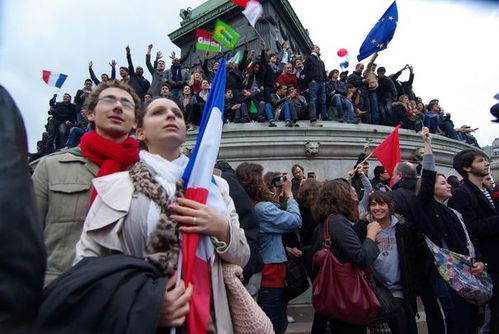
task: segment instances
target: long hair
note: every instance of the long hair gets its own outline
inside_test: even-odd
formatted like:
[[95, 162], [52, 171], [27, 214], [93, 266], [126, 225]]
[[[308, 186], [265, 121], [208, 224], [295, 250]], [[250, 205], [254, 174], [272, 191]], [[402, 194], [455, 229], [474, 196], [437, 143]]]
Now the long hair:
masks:
[[263, 177], [263, 168], [261, 165], [252, 163], [241, 163], [236, 169], [236, 174], [241, 184], [251, 199], [257, 202], [262, 201], [272, 201], [272, 195], [267, 187], [264, 182]]
[[329, 180], [324, 182], [320, 187], [317, 194], [317, 200], [312, 207], [312, 215], [317, 222], [323, 222], [330, 214], [341, 214], [351, 220], [354, 220], [354, 213], [356, 209], [356, 203], [352, 197], [351, 192], [351, 187], [345, 182], [341, 180]]
[[317, 196], [320, 185], [321, 187], [321, 182], [311, 178], [305, 180], [301, 185], [298, 193], [296, 197], [296, 201], [297, 201], [300, 207], [307, 208], [311, 208], [314, 203], [318, 200], [318, 196]]

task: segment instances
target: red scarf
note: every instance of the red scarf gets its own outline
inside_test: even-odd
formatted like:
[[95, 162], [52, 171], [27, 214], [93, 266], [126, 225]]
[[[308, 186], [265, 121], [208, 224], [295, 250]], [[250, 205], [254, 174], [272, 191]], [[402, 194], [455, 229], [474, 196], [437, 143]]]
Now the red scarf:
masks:
[[[109, 140], [99, 135], [94, 131], [90, 131], [83, 135], [80, 142], [80, 148], [83, 154], [86, 158], [100, 167], [97, 177], [108, 175], [117, 172], [125, 170], [131, 165], [139, 160], [139, 150], [137, 141], [133, 138], [129, 137], [121, 143], [117, 143]], [[94, 188], [90, 198], [90, 205], [92, 204], [97, 194]]]

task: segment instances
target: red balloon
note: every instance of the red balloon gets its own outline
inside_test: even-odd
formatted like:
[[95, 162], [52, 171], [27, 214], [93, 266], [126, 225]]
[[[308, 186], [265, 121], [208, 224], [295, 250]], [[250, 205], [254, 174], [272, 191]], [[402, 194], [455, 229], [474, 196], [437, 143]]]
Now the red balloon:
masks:
[[342, 48], [337, 51], [337, 55], [340, 57], [343, 57], [347, 55], [348, 53], [348, 51], [344, 48]]

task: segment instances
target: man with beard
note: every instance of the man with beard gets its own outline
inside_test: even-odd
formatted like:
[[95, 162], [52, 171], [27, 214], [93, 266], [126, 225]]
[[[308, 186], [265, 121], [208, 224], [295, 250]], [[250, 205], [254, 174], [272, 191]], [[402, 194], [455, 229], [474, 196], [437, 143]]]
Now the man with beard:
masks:
[[486, 268], [488, 273], [491, 275], [494, 287], [493, 292], [493, 296], [489, 304], [491, 309], [491, 316], [490, 333], [499, 333], [499, 221], [499, 213], [493, 202], [490, 192], [483, 185], [485, 179], [489, 174], [490, 160], [484, 153], [478, 150], [468, 149], [460, 152], [454, 157], [453, 164], [454, 169], [463, 177], [463, 184], [453, 192], [453, 196], [449, 200], [448, 205], [461, 213], [465, 223], [474, 243], [487, 263]]

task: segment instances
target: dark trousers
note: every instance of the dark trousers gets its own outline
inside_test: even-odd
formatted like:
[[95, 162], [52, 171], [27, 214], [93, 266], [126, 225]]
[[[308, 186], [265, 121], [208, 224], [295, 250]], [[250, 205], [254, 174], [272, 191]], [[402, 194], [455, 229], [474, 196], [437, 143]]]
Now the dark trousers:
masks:
[[447, 334], [476, 334], [478, 330], [478, 307], [469, 303], [455, 292], [439, 275], [434, 282], [434, 287], [435, 293], [439, 300], [445, 315], [445, 318], [447, 330]]
[[367, 331], [367, 327], [364, 325], [354, 325], [339, 321], [320, 314], [315, 311], [311, 334], [325, 334], [329, 325], [330, 333], [335, 334], [365, 334]]
[[499, 273], [490, 273], [492, 279], [493, 285], [493, 296], [489, 304], [491, 312], [490, 334], [499, 334]]
[[283, 300], [284, 288], [273, 288], [261, 287], [258, 296], [258, 303], [261, 308], [271, 321], [273, 325], [274, 330], [276, 334], [282, 334], [286, 331], [288, 323], [287, 320], [286, 308]]
[[[64, 121], [59, 121], [54, 119], [50, 119], [48, 123], [48, 136], [46, 144], [46, 154], [50, 154], [56, 149], [60, 149], [64, 146], [66, 139], [67, 126]], [[54, 148], [55, 144], [55, 149]]]

